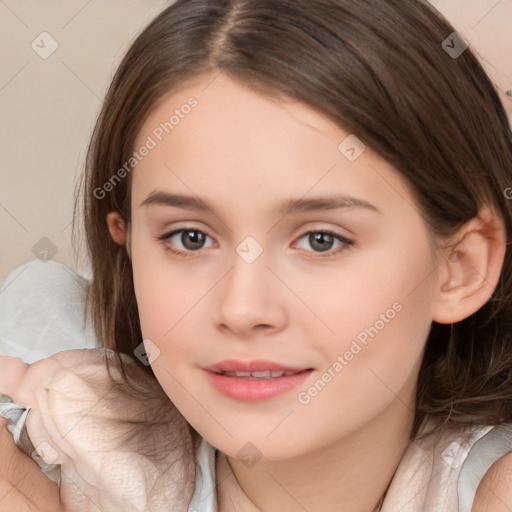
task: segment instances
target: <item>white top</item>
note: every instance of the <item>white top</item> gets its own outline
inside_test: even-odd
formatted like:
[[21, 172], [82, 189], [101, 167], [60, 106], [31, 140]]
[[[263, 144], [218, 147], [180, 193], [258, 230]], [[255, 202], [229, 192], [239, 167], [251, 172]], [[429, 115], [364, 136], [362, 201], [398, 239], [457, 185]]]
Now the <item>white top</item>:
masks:
[[[396, 471], [381, 508], [381, 512], [470, 512], [478, 485], [487, 470], [501, 457], [512, 451], [512, 423], [498, 426], [469, 427], [411, 443], [407, 449]], [[13, 270], [0, 291], [0, 355], [12, 355], [31, 363], [60, 351], [77, 348], [92, 348], [97, 346], [91, 326], [85, 325], [83, 319], [86, 280], [64, 265], [51, 261], [34, 260]], [[196, 482], [188, 512], [218, 512], [215, 481], [216, 449], [202, 438], [196, 453]], [[0, 416], [9, 417], [11, 431], [16, 441], [27, 450], [24, 425], [27, 410], [22, 406], [5, 401], [0, 396]], [[44, 468], [47, 475], [57, 481], [55, 467]]]

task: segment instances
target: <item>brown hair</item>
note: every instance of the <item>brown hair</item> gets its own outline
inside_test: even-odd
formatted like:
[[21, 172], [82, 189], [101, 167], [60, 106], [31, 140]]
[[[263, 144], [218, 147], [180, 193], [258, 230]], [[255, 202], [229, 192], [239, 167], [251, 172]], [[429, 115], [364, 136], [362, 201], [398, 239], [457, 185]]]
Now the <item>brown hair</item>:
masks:
[[[469, 47], [458, 58], [446, 52], [441, 43], [455, 31], [451, 25], [424, 0], [177, 0], [156, 17], [132, 44], [116, 72], [97, 121], [87, 155], [86, 168], [77, 199], [83, 198], [84, 227], [93, 274], [90, 290], [90, 309], [98, 338], [105, 347], [131, 355], [142, 340], [128, 252], [111, 239], [106, 224], [106, 214], [116, 210], [130, 227], [130, 173], [99, 201], [94, 194], [133, 154], [135, 138], [150, 111], [162, 97], [201, 73], [217, 70], [263, 94], [292, 98], [308, 104], [357, 137], [395, 167], [409, 184], [434, 235], [449, 236], [487, 205], [503, 218], [508, 242], [512, 233], [512, 204], [503, 193], [512, 183], [512, 136], [507, 116], [493, 85]], [[417, 404], [412, 436], [413, 440], [426, 417], [434, 417], [447, 424], [495, 424], [512, 419], [512, 264], [508, 245], [503, 270], [492, 298], [476, 313], [452, 326], [433, 323], [427, 342], [417, 388]]]

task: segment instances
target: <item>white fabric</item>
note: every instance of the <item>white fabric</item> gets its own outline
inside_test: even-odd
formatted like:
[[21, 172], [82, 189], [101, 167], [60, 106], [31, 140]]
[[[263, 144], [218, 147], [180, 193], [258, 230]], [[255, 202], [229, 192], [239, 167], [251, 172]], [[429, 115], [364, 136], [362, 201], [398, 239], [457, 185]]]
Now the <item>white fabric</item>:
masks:
[[460, 502], [460, 512], [470, 512], [476, 491], [481, 480], [490, 467], [500, 458], [506, 454], [512, 451], [512, 424], [504, 424], [495, 427], [475, 443], [463, 467], [462, 467], [458, 484], [458, 491]]
[[188, 512], [218, 512], [217, 503], [215, 479], [216, 455], [216, 449], [202, 438], [196, 453], [196, 476], [194, 492], [189, 505]]
[[97, 345], [91, 324], [85, 325], [83, 312], [85, 303], [87, 280], [63, 264], [53, 261], [44, 261], [36, 259], [17, 267], [9, 274], [0, 291], [0, 355], [17, 357], [29, 364], [50, 356], [60, 351], [81, 348], [93, 348]]

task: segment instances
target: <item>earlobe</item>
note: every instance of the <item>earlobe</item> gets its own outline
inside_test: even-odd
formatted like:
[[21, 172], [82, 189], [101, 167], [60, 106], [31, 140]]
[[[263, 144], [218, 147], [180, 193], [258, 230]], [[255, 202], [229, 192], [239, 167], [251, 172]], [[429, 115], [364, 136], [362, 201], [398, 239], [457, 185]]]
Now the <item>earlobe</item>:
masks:
[[434, 321], [444, 324], [451, 324], [465, 319], [482, 307], [492, 295], [498, 283], [502, 268], [506, 250], [506, 232], [501, 218], [488, 208], [483, 208], [478, 217], [465, 224], [452, 238], [452, 242], [447, 246], [440, 267], [438, 287], [432, 312]]
[[107, 216], [106, 220], [110, 234], [113, 240], [119, 245], [125, 245], [125, 223], [124, 221], [118, 212], [110, 212]]

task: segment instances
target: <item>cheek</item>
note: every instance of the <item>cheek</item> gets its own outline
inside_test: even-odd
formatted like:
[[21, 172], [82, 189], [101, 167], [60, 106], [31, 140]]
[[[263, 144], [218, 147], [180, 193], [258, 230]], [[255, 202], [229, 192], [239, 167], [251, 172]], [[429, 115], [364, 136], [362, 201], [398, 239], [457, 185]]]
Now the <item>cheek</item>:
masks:
[[341, 415], [363, 403], [369, 406], [363, 414], [371, 414], [383, 407], [394, 397], [392, 390], [398, 392], [409, 381], [419, 362], [431, 324], [430, 305], [433, 295], [432, 278], [433, 264], [427, 242], [419, 239], [412, 249], [409, 243], [403, 239], [393, 240], [380, 250], [356, 254], [343, 266], [325, 275], [297, 273], [294, 281], [288, 275], [288, 282], [294, 282], [294, 291], [308, 307], [309, 312], [301, 305], [291, 308], [291, 323], [307, 334], [308, 342], [322, 355], [323, 365], [319, 375], [330, 383], [324, 388], [320, 382], [318, 389], [330, 389], [317, 400], [314, 389], [312, 393], [320, 409], [338, 407]]
[[150, 279], [140, 282], [136, 293], [142, 334], [144, 339], [150, 339], [158, 348], [161, 356], [157, 363], [173, 373], [196, 356], [201, 345], [200, 341], [204, 338], [204, 327], [206, 320], [198, 321], [197, 313], [200, 309], [201, 294], [199, 288], [186, 292], [181, 291], [182, 284], [185, 289], [191, 288], [190, 284], [180, 283], [177, 275], [175, 280], [167, 278], [153, 281]]
[[175, 328], [187, 315], [201, 299], [205, 292], [202, 285], [206, 280], [184, 273], [183, 267], [171, 261], [163, 245], [152, 240], [147, 230], [134, 224], [132, 234], [132, 262], [134, 287], [141, 327], [144, 338], [154, 339], [157, 346], [169, 338]]
[[[375, 244], [374, 248], [349, 253], [339, 266], [326, 268], [313, 272], [302, 271], [286, 274], [287, 269], [282, 269], [283, 281], [294, 283], [294, 291], [310, 311], [306, 311], [300, 304], [292, 310], [294, 324], [308, 326], [311, 339], [318, 339], [320, 334], [324, 346], [329, 350], [348, 349], [351, 341], [356, 337], [363, 342], [367, 339], [382, 338], [384, 333], [394, 331], [390, 327], [415, 330], [414, 325], [430, 324], [430, 303], [432, 299], [432, 272], [434, 267], [427, 239], [415, 240], [413, 247], [405, 235], [397, 236], [386, 243]], [[406, 342], [403, 336], [395, 339], [397, 344]]]
[[206, 292], [202, 287], [193, 284], [173, 266], [158, 261], [158, 257], [151, 266], [145, 259], [143, 268], [134, 263], [134, 283], [142, 335], [145, 340], [150, 340], [158, 349], [158, 355], [151, 363], [154, 374], [166, 393], [180, 411], [187, 412], [187, 418], [194, 413], [194, 409], [190, 410], [190, 393], [183, 391], [189, 388], [188, 383], [191, 377], [188, 364], [197, 356], [204, 334], [200, 332], [204, 322], [197, 321], [201, 298]]
[[[424, 313], [425, 309], [424, 299], [405, 295], [389, 307], [389, 301], [365, 302], [366, 315], [357, 313], [358, 321], [353, 323], [351, 314], [345, 324], [338, 322], [336, 342], [324, 346], [326, 364], [319, 370], [316, 380], [300, 390], [297, 398], [303, 409], [304, 419], [312, 429], [318, 429], [326, 439], [335, 440], [341, 433], [346, 434], [359, 428], [386, 410], [394, 402], [399, 410], [414, 411], [415, 386], [422, 357], [424, 344], [430, 328], [430, 321]], [[324, 419], [327, 413], [331, 421], [327, 425]]]
[[[433, 265], [427, 240], [420, 240], [412, 247], [407, 242], [395, 240], [380, 253], [375, 251], [367, 256], [356, 255], [346, 267], [332, 274], [330, 279], [314, 280], [305, 276], [297, 288], [310, 308], [317, 315], [296, 316], [293, 321], [309, 330], [309, 338], [323, 354], [324, 366], [319, 373], [330, 383], [323, 388], [320, 382], [321, 396], [312, 390], [317, 407], [334, 407], [341, 414], [362, 404], [368, 404], [367, 413], [371, 414], [383, 407], [405, 386], [410, 388], [415, 381], [413, 373], [417, 371], [431, 323], [430, 306], [433, 296], [432, 275]], [[310, 398], [307, 390], [304, 402]]]

